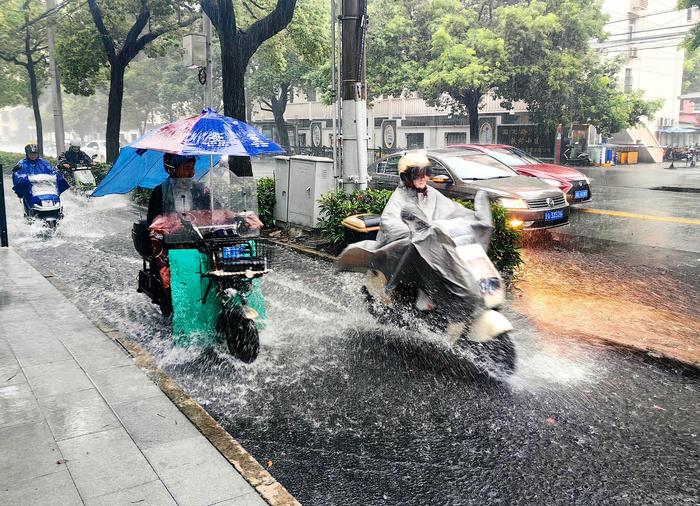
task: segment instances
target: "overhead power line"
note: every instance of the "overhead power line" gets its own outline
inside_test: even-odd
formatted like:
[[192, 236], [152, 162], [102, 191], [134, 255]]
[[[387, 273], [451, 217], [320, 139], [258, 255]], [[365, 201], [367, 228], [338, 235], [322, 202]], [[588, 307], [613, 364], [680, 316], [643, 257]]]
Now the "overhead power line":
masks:
[[682, 12], [677, 9], [672, 9], [664, 11], [660, 11], [640, 16], [634, 16], [631, 18], [629, 17], [622, 19], [609, 22], [604, 25], [608, 25], [623, 22], [628, 22], [632, 19], [641, 19], [658, 15], [666, 14], [676, 12], [680, 14]]
[[[633, 30], [632, 33], [635, 34], [660, 31], [665, 30], [681, 29], [688, 28], [696, 27], [696, 22], [691, 24], [682, 25], [676, 26], [668, 26], [655, 28], [651, 29], [637, 30]], [[625, 37], [629, 35], [629, 32], [624, 32], [620, 33], [610, 34], [610, 37], [618, 37], [620, 36]]]

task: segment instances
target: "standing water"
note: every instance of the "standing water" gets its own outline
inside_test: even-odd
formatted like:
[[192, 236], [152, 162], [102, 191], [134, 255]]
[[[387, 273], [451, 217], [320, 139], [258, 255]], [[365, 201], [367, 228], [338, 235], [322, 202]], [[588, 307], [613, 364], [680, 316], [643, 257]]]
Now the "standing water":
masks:
[[136, 292], [136, 278], [141, 262], [131, 243], [130, 230], [139, 213], [124, 196], [89, 200], [70, 193], [64, 194], [65, 218], [54, 235], [47, 235], [39, 225], [25, 224], [19, 203], [7, 193], [11, 243], [19, 252], [52, 273], [76, 291], [78, 306], [107, 320], [145, 347], [166, 371], [304, 504], [448, 504], [695, 503], [700, 495], [698, 446], [700, 393], [697, 375], [653, 362], [634, 354], [622, 353], [535, 330], [526, 317], [507, 310], [518, 354], [517, 374], [505, 381], [474, 376], [460, 358], [440, 353], [421, 328], [394, 329], [378, 325], [368, 316], [360, 293], [361, 277], [354, 274], [333, 275], [331, 266], [279, 248], [272, 273], [263, 279], [263, 289], [269, 305], [268, 325], [262, 333], [259, 359], [249, 366], [230, 357], [224, 350], [173, 349], [168, 323], [146, 297]]

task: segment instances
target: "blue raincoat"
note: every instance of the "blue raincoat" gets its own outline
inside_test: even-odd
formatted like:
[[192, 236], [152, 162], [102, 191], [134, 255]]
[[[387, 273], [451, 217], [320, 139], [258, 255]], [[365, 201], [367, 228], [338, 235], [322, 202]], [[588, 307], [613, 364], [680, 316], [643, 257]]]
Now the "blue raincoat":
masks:
[[[39, 204], [43, 200], [57, 200], [59, 195], [69, 188], [70, 186], [63, 176], [49, 164], [46, 160], [39, 158], [34, 161], [25, 158], [20, 160], [12, 172], [13, 186], [13, 190], [19, 198], [23, 199], [25, 205], [30, 206], [34, 204]], [[36, 184], [36, 180], [43, 180], [41, 185]], [[53, 180], [50, 176], [55, 176], [55, 184], [53, 184]], [[49, 176], [43, 178], [40, 176]]]

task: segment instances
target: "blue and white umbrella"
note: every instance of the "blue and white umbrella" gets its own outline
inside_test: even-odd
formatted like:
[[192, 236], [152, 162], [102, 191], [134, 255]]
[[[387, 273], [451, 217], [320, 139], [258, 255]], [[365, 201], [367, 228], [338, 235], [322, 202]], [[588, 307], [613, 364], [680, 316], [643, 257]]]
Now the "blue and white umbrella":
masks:
[[162, 160], [165, 152], [195, 156], [195, 178], [199, 178], [224, 155], [235, 156], [255, 156], [281, 154], [284, 150], [253, 127], [242, 121], [225, 116], [212, 109], [207, 108], [199, 115], [165, 125], [146, 134], [121, 150], [118, 158], [111, 170], [93, 193], [95, 197], [118, 193], [127, 193], [137, 187], [151, 189], [169, 177], [163, 168]]

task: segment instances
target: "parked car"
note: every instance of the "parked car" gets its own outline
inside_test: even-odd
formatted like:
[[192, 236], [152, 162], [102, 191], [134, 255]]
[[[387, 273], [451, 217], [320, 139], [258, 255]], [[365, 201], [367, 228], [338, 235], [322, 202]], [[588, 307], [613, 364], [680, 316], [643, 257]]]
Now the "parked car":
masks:
[[557, 186], [566, 195], [567, 201], [571, 204], [575, 204], [592, 201], [592, 196], [589, 179], [579, 171], [570, 167], [545, 163], [517, 148], [505, 145], [460, 144], [448, 147], [456, 149], [467, 149], [487, 154], [507, 165], [521, 175], [536, 177], [553, 186]]
[[[520, 176], [506, 165], [486, 154], [467, 149], [442, 148], [426, 150], [426, 154], [431, 161], [431, 178], [429, 184], [451, 198], [473, 200], [478, 190], [486, 190], [493, 201], [497, 201], [508, 210], [511, 226], [531, 230], [550, 228], [568, 224], [569, 214], [569, 206], [562, 191], [533, 177]], [[404, 153], [396, 153], [380, 159], [370, 165], [367, 171], [371, 177], [370, 187], [380, 189], [394, 189], [399, 185], [398, 162]]]
[[[89, 141], [86, 145], [81, 148], [84, 152], [97, 161], [102, 162], [106, 162], [106, 141], [100, 140], [95, 141]], [[93, 155], [97, 155], [96, 157]]]

